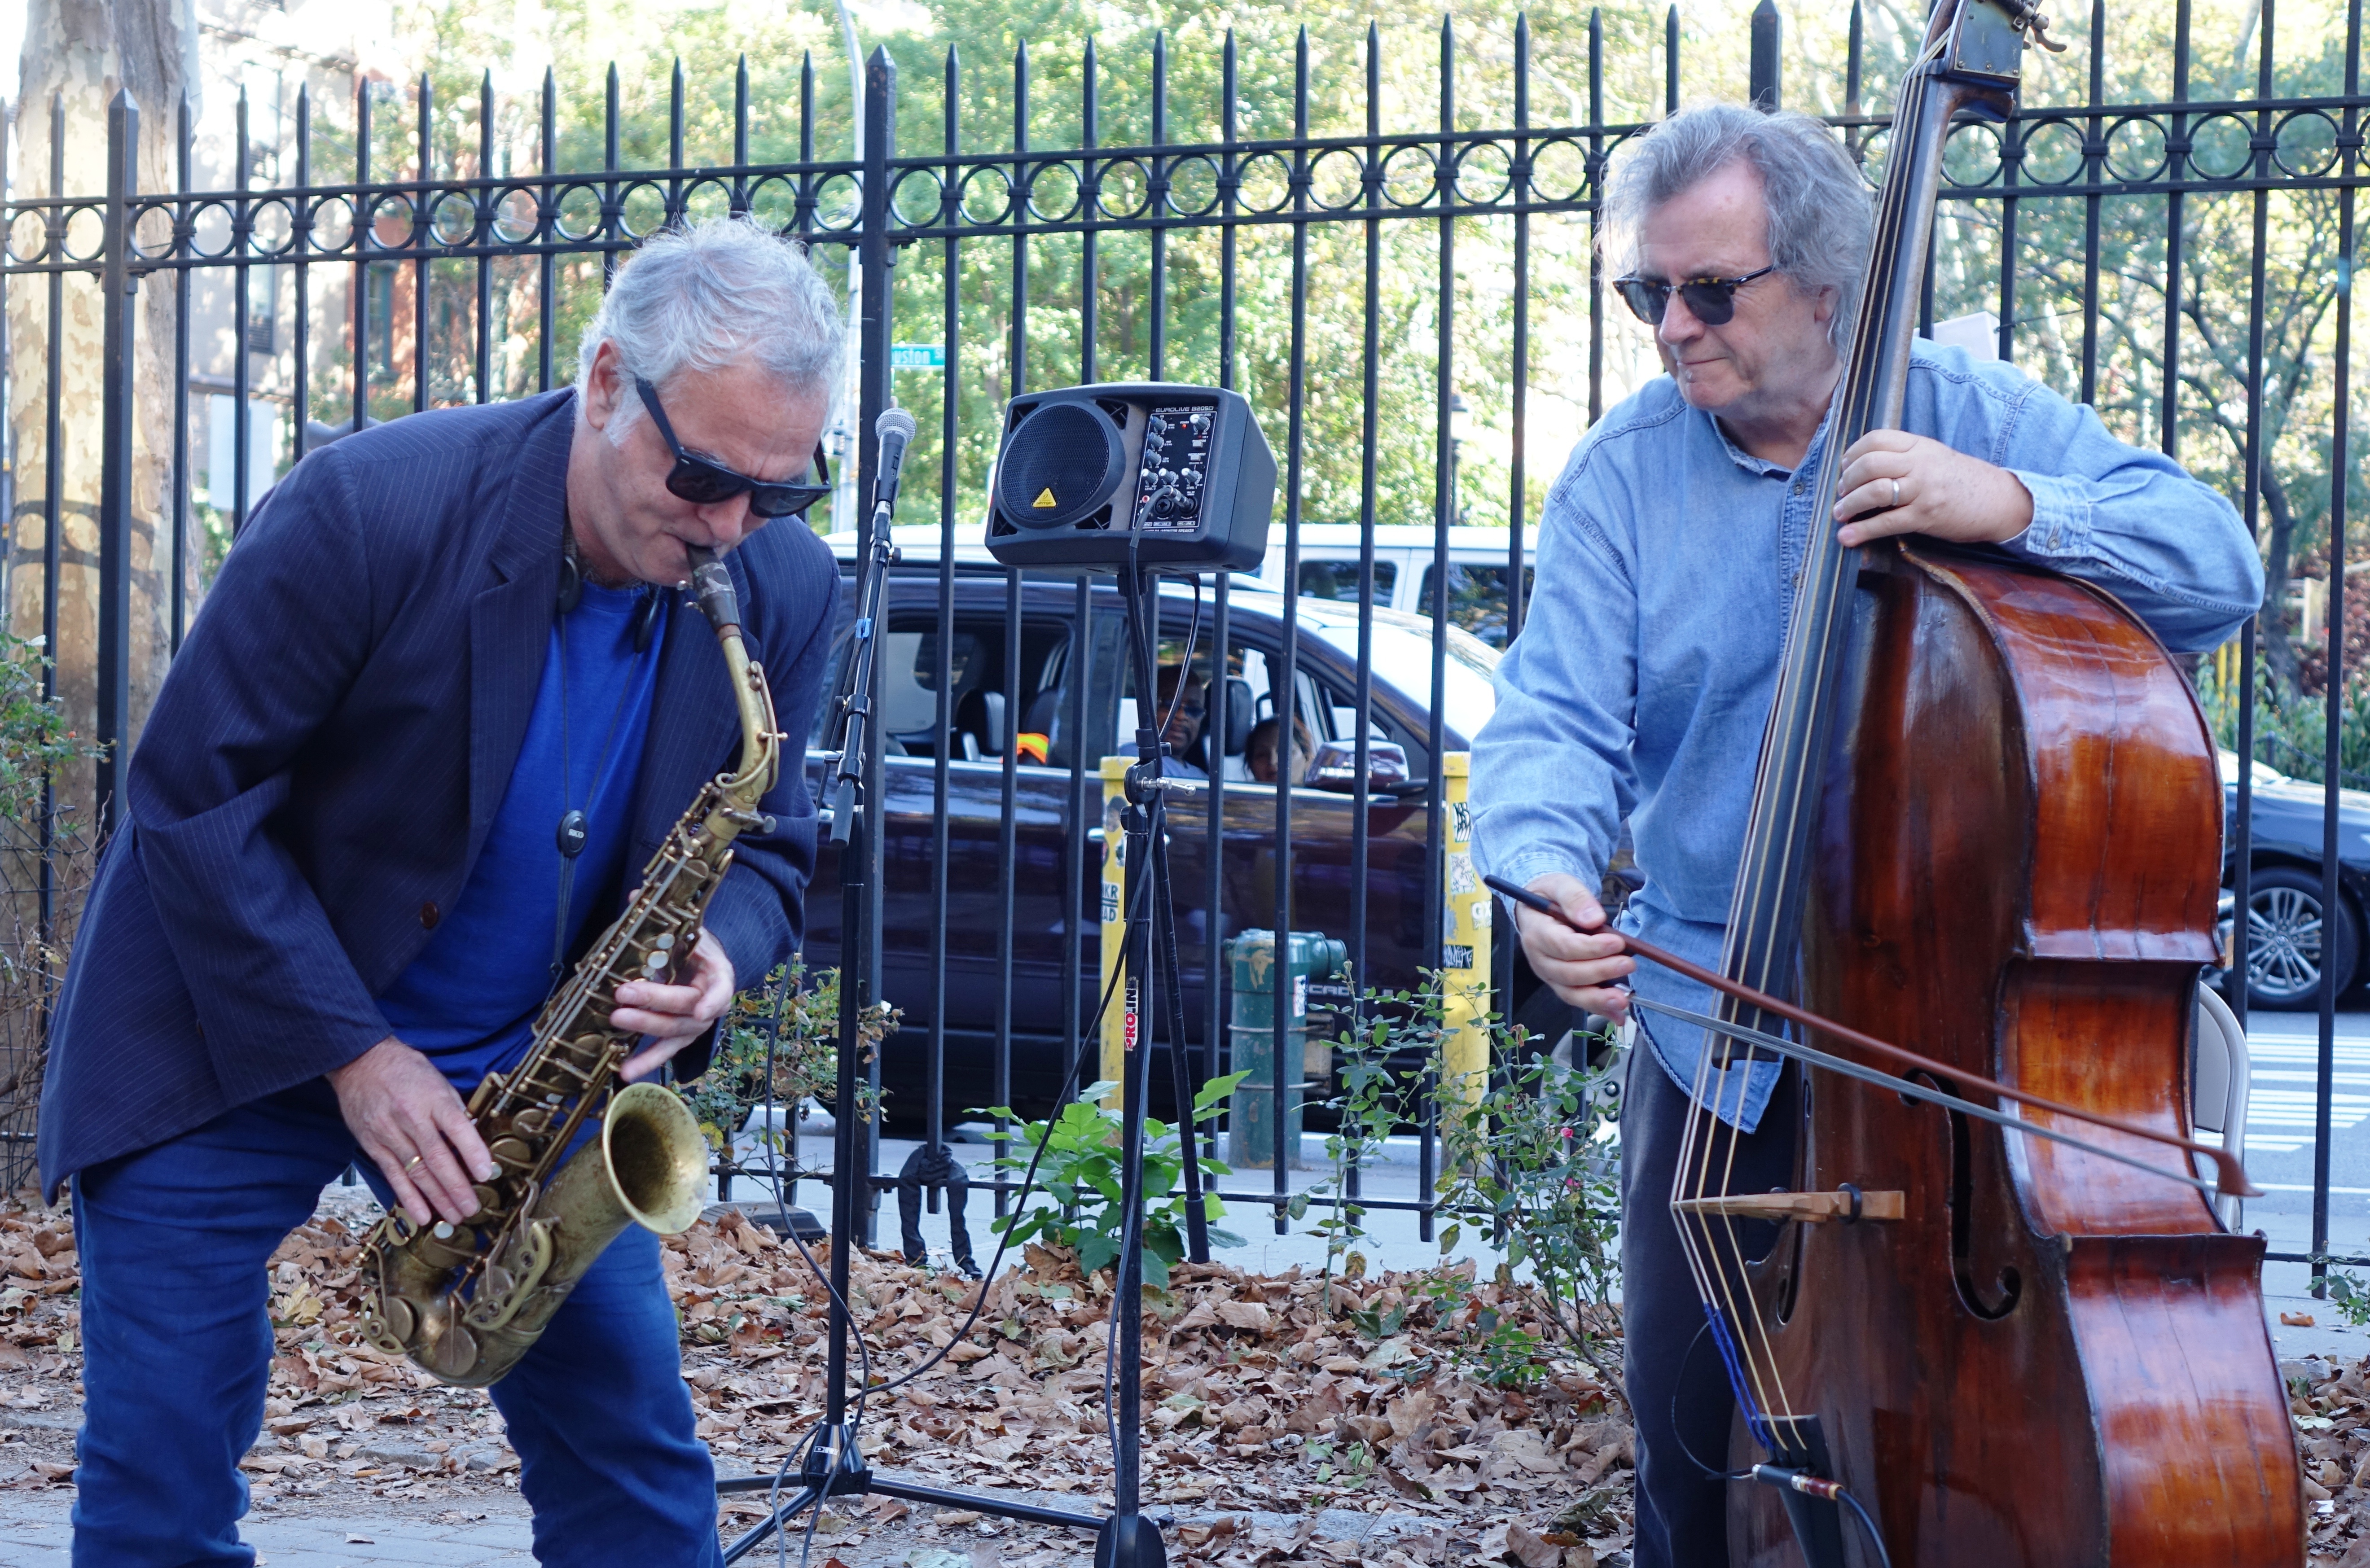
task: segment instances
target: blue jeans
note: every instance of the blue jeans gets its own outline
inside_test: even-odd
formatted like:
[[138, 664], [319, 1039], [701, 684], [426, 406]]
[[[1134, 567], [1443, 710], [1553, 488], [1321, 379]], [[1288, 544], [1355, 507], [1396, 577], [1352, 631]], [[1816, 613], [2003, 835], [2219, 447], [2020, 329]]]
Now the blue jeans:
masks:
[[[82, 1286], [86, 1411], [78, 1443], [74, 1560], [78, 1568], [247, 1568], [256, 1558], [236, 1534], [249, 1494], [237, 1463], [259, 1433], [274, 1343], [268, 1315], [267, 1259], [358, 1151], [325, 1080], [240, 1106], [192, 1132], [79, 1173], [74, 1187]], [[681, 1376], [676, 1319], [663, 1283], [657, 1237], [631, 1228], [591, 1268], [530, 1354], [490, 1391], [522, 1462], [521, 1490], [534, 1509], [534, 1549], [538, 1562], [581, 1568], [719, 1564], [713, 1468]]]

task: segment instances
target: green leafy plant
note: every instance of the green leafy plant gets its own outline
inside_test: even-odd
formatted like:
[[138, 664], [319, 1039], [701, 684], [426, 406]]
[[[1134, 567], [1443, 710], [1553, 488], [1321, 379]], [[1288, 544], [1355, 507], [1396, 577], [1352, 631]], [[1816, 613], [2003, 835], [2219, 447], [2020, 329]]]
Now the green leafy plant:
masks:
[[[1617, 1271], [1617, 1162], [1603, 1136], [1609, 1131], [1605, 1070], [1566, 1067], [1542, 1056], [1524, 1030], [1492, 1013], [1478, 1022], [1490, 1039], [1492, 1069], [1468, 1096], [1436, 1095], [1444, 1170], [1435, 1196], [1452, 1219], [1440, 1233], [1444, 1255], [1454, 1251], [1469, 1224], [1485, 1224], [1505, 1254], [1495, 1285], [1523, 1293], [1547, 1331], [1537, 1332], [1502, 1314], [1465, 1271], [1443, 1269], [1418, 1288], [1438, 1322], [1460, 1324], [1459, 1357], [1477, 1378], [1499, 1386], [1524, 1387], [1541, 1381], [1559, 1342], [1590, 1363], [1610, 1385], [1618, 1374], [1599, 1339]], [[1362, 1275], [1364, 1208], [1348, 1196], [1349, 1172], [1381, 1152], [1384, 1139], [1413, 1115], [1416, 1094], [1456, 1079], [1444, 1057], [1452, 1037], [1441, 975], [1428, 972], [1415, 991], [1364, 992], [1358, 1024], [1335, 1041], [1343, 1093], [1333, 1102], [1341, 1127], [1326, 1143], [1332, 1169], [1327, 1180], [1294, 1202], [1295, 1219], [1329, 1190], [1336, 1207], [1311, 1228], [1327, 1239], [1327, 1299], [1334, 1277]], [[1404, 1304], [1352, 1311], [1351, 1321], [1368, 1339], [1387, 1340], [1408, 1319]], [[1388, 1063], [1413, 1054], [1429, 1063], [1421, 1076], [1394, 1073]], [[1575, 1038], [1574, 1054], [1584, 1063], [1605, 1042], [1600, 1036]]]
[[[68, 799], [56, 798], [44, 845], [43, 789], [70, 766], [99, 757], [105, 750], [71, 730], [62, 703], [42, 697], [43, 676], [50, 663], [42, 638], [18, 638], [0, 630], [0, 1125], [17, 1140], [0, 1146], [0, 1184], [12, 1188], [30, 1179], [30, 1132], [45, 1069], [47, 1025], [63, 982], [67, 957], [97, 859], [97, 838]], [[47, 910], [40, 893], [46, 873]], [[69, 782], [60, 795], [75, 793]]]
[[2360, 1276], [2334, 1265], [2325, 1257], [2318, 1260], [2325, 1266], [2324, 1282], [2327, 1297], [2348, 1324], [2358, 1327], [2370, 1324], [2370, 1285]]
[[[2304, 695], [2283, 687], [2266, 661], [2257, 663], [2253, 738], [2255, 759], [2291, 777], [2307, 783], [2323, 783], [2328, 775], [2326, 695]], [[2341, 695], [2340, 783], [2346, 787], [2370, 786], [2370, 681], [2349, 680]], [[2202, 661], [2194, 684], [2219, 745], [2237, 750], [2240, 705], [2237, 681], [2225, 686], [2212, 659]]]
[[[720, 1029], [708, 1070], [683, 1092], [712, 1148], [728, 1152], [733, 1133], [744, 1124], [752, 1109], [770, 1095], [773, 1103], [796, 1109], [811, 1097], [828, 1104], [836, 1089], [840, 1018], [839, 970], [834, 968], [808, 976], [800, 957], [776, 968], [764, 982], [738, 994]], [[858, 1024], [859, 1066], [868, 1063], [885, 1037], [899, 1026], [901, 1012], [884, 1001], [867, 1008]], [[859, 1078], [859, 1115], [869, 1121], [878, 1111], [868, 1085]], [[760, 1139], [788, 1143], [788, 1136], [769, 1127]]]
[[[1496, 1065], [1490, 1080], [1472, 1099], [1444, 1098], [1439, 1110], [1444, 1171], [1438, 1193], [1443, 1205], [1466, 1217], [1442, 1229], [1443, 1253], [1455, 1248], [1467, 1223], [1486, 1223], [1505, 1252], [1497, 1282], [1527, 1295], [1540, 1322], [1613, 1385], [1618, 1375], [1599, 1337], [1617, 1277], [1617, 1160], [1602, 1137], [1607, 1131], [1610, 1097], [1603, 1093], [1605, 1071], [1563, 1066], [1537, 1053], [1520, 1028], [1487, 1019]], [[1481, 1334], [1478, 1353], [1484, 1373], [1494, 1380], [1520, 1383], [1535, 1377], [1549, 1346], [1537, 1336], [1485, 1312], [1475, 1322]], [[1573, 1058], [1584, 1063], [1597, 1038], [1575, 1037]], [[1445, 1080], [1445, 1063], [1435, 1059], [1435, 1070]]]
[[[1288, 1208], [1294, 1219], [1303, 1219], [1317, 1199], [1331, 1197], [1324, 1217], [1308, 1228], [1326, 1240], [1324, 1301], [1330, 1307], [1335, 1277], [1359, 1278], [1365, 1272], [1365, 1254], [1358, 1249], [1370, 1237], [1363, 1223], [1367, 1209], [1352, 1194], [1352, 1173], [1382, 1155], [1388, 1136], [1409, 1116], [1409, 1089], [1389, 1068], [1389, 1060], [1409, 1030], [1406, 1009], [1422, 1004], [1409, 993], [1367, 990], [1355, 1022], [1332, 1042], [1340, 1093], [1326, 1105], [1338, 1116], [1337, 1130], [1326, 1138], [1329, 1177], [1293, 1197]], [[1431, 1014], [1432, 1026], [1437, 1026], [1437, 1008]]]
[[[1039, 1149], [1038, 1179], [1054, 1203], [995, 1219], [989, 1228], [1017, 1242], [1041, 1238], [1069, 1248], [1088, 1275], [1115, 1264], [1122, 1247], [1122, 1116], [1099, 1103], [1118, 1086], [1106, 1081], [1090, 1086], [1050, 1120], [1025, 1122], [1008, 1106], [973, 1113], [1020, 1124], [1017, 1127], [987, 1135], [1007, 1144], [995, 1164], [998, 1170], [1023, 1173]], [[1186, 1200], [1179, 1185], [1185, 1166], [1182, 1141], [1176, 1127], [1147, 1116], [1144, 1129], [1144, 1272], [1147, 1282], [1165, 1289], [1169, 1268], [1185, 1256]], [[1213, 1120], [1247, 1073], [1236, 1073], [1211, 1080], [1196, 1093], [1192, 1113], [1196, 1125]], [[1214, 1246], [1243, 1246], [1243, 1237], [1212, 1225], [1208, 1233]], [[1204, 1218], [1211, 1222], [1224, 1217], [1224, 1204], [1212, 1193], [1204, 1192]], [[1205, 1177], [1230, 1173], [1227, 1166], [1204, 1155], [1199, 1168]]]
[[69, 764], [103, 756], [106, 748], [80, 737], [70, 727], [61, 701], [41, 696], [43, 673], [52, 664], [42, 637], [21, 638], [0, 630], [0, 821], [21, 825], [38, 821], [43, 783]]

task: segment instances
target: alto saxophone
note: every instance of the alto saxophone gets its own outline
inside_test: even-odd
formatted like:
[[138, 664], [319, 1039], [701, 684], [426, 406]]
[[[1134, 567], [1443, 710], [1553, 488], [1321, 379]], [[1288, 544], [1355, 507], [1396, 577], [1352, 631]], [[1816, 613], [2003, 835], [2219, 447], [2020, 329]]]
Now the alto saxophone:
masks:
[[[713, 552], [692, 549], [694, 589], [726, 658], [743, 733], [740, 771], [708, 783], [647, 865], [639, 892], [537, 1015], [529, 1053], [512, 1071], [489, 1073], [466, 1107], [499, 1171], [474, 1189], [479, 1210], [465, 1222], [414, 1226], [400, 1210], [385, 1215], [367, 1238], [361, 1256], [364, 1337], [452, 1385], [484, 1386], [501, 1379], [528, 1350], [592, 1263], [629, 1222], [666, 1234], [687, 1229], [704, 1207], [708, 1160], [706, 1141], [692, 1113], [672, 1091], [656, 1083], [618, 1084], [616, 1076], [638, 1037], [609, 1024], [616, 987], [631, 980], [667, 980], [696, 944], [708, 898], [730, 865], [736, 837], [768, 825], [756, 807], [777, 778], [781, 740], [763, 670], [746, 656], [731, 578]], [[579, 1130], [599, 1119], [599, 1141], [566, 1159]]]

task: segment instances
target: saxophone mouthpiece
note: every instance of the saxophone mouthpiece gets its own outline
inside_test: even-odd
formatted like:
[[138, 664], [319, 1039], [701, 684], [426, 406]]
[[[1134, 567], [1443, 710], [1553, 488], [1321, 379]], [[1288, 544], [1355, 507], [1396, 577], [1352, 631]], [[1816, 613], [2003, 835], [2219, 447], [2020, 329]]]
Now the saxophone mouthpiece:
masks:
[[701, 610], [719, 635], [728, 628], [738, 628], [742, 622], [735, 593], [728, 570], [715, 551], [696, 546], [685, 546], [693, 566], [692, 587]]

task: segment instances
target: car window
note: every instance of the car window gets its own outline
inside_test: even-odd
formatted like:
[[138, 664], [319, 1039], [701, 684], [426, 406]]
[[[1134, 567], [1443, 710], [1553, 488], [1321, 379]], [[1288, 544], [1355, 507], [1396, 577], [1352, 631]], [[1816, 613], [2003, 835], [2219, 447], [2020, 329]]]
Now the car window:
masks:
[[[1267, 738], [1276, 730], [1278, 653], [1257, 640], [1232, 639], [1221, 661], [1208, 642], [1206, 622], [1192, 660], [1202, 711], [1199, 723], [1179, 758], [1207, 776], [1214, 770], [1234, 783], [1258, 783], [1251, 767], [1254, 750], [1268, 756]], [[1317, 681], [1304, 669], [1297, 677], [1288, 706], [1296, 711], [1306, 754], [1329, 735], [1324, 694]], [[1132, 750], [1136, 711], [1133, 680], [1122, 678], [1113, 733], [1120, 749]], [[1187, 644], [1182, 636], [1163, 637], [1157, 654], [1163, 670], [1183, 661]], [[1223, 707], [1211, 681], [1218, 668], [1225, 670], [1225, 693]]]
[[[1004, 754], [1007, 724], [1018, 720], [1023, 764], [1068, 766], [1066, 674], [1070, 665], [1068, 628], [1064, 623], [1031, 617], [1021, 624], [1020, 704], [1007, 699], [1006, 620], [999, 612], [959, 614], [948, 653], [950, 719], [946, 738], [950, 758], [994, 761]], [[880, 724], [885, 755], [935, 757], [938, 753], [938, 628], [935, 610], [898, 615], [882, 635], [878, 653], [882, 690]], [[832, 740], [831, 703], [824, 704], [810, 744], [823, 747]], [[834, 692], [845, 679], [849, 644], [844, 637], [834, 665]]]
[[[1503, 649], [1508, 637], [1507, 567], [1501, 566], [1476, 566], [1452, 563], [1448, 568], [1447, 591], [1449, 621], [1496, 648]], [[1437, 565], [1425, 567], [1413, 611], [1429, 618], [1433, 612]], [[1527, 602], [1535, 578], [1535, 568], [1525, 566], [1524, 595]]]
[[[1398, 723], [1381, 701], [1373, 704], [1370, 739], [1375, 742], [1392, 742], [1403, 747], [1407, 760], [1409, 779], [1428, 779], [1431, 775], [1429, 761], [1431, 756], [1424, 733]], [[1325, 708], [1330, 727], [1329, 738], [1354, 743], [1357, 731], [1357, 711], [1354, 687], [1337, 692], [1328, 689], [1325, 693]]]
[[[1355, 559], [1303, 561], [1299, 568], [1299, 592], [1305, 596], [1355, 603], [1359, 598], [1359, 564]], [[1398, 567], [1397, 562], [1379, 558], [1374, 564], [1374, 601], [1379, 604], [1390, 604]]]

